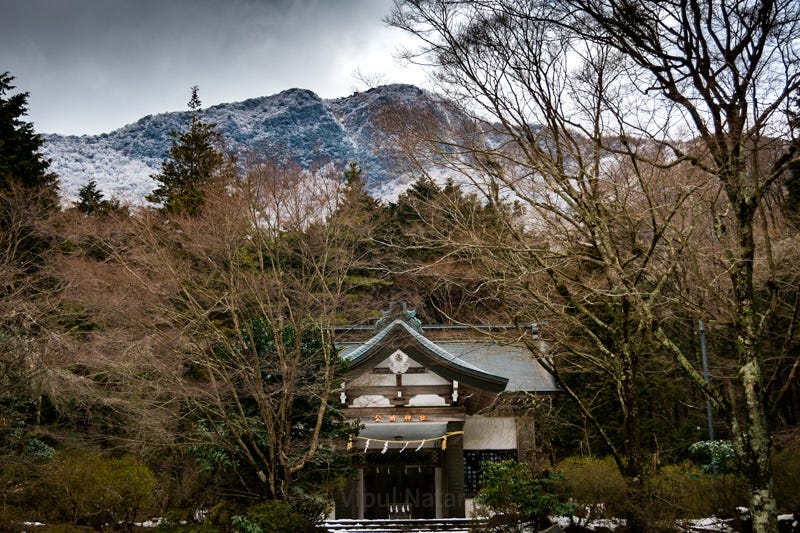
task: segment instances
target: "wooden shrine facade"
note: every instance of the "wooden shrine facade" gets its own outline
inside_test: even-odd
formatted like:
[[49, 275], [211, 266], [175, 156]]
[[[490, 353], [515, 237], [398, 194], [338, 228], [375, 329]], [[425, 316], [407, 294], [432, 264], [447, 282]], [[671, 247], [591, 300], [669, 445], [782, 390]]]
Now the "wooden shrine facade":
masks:
[[335, 517], [359, 519], [403, 518], [461, 518], [469, 516], [477, 486], [478, 468], [482, 459], [499, 460], [517, 457], [526, 437], [526, 428], [513, 416], [483, 416], [479, 414], [503, 395], [524, 392], [546, 398], [559, 392], [553, 380], [524, 346], [499, 344], [483, 339], [466, 339], [463, 331], [451, 333], [442, 327], [426, 331], [416, 316], [403, 305], [397, 305], [384, 314], [367, 340], [340, 342], [341, 356], [349, 365], [349, 370], [341, 384], [339, 398], [348, 419], [359, 421], [363, 428], [349, 445], [356, 474], [346, 485], [336, 501]]

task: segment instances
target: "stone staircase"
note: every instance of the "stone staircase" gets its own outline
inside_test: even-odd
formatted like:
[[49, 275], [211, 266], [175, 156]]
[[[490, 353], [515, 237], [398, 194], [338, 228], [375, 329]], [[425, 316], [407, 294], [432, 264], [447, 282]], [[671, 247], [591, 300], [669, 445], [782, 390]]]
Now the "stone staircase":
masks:
[[463, 518], [451, 518], [447, 519], [372, 519], [368, 520], [350, 519], [330, 520], [323, 522], [323, 528], [330, 533], [431, 533], [436, 532], [469, 533], [481, 531], [486, 521]]

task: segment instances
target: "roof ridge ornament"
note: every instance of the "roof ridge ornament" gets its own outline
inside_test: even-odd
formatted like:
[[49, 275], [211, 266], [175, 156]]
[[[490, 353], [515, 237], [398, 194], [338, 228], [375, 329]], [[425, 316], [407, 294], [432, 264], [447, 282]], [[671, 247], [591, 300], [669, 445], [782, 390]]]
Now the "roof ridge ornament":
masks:
[[381, 317], [376, 323], [376, 330], [381, 330], [395, 320], [400, 319], [407, 323], [410, 327], [418, 332], [421, 332], [422, 326], [422, 322], [416, 316], [416, 311], [407, 309], [407, 304], [403, 301], [393, 301], [390, 305], [389, 310], [381, 312]]

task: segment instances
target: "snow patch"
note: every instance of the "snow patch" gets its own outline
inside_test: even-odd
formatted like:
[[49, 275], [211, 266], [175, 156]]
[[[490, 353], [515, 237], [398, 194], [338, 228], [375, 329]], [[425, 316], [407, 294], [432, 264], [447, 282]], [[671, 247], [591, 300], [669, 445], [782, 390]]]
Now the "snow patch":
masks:
[[[332, 164], [343, 170], [351, 161], [359, 163], [373, 193], [384, 189], [395, 197], [403, 187], [392, 185], [396, 180], [405, 183], [397, 166], [398, 156], [392, 152], [376, 123], [377, 115], [384, 103], [402, 103], [408, 105], [431, 105], [430, 94], [410, 85], [391, 85], [333, 100], [324, 100], [311, 91], [291, 88], [276, 95], [213, 106], [202, 111], [202, 120], [215, 123], [224, 137], [227, 151], [238, 154], [242, 161], [262, 161], [272, 159], [299, 164], [302, 168], [313, 169]], [[51, 168], [59, 177], [63, 202], [67, 205], [77, 200], [79, 190], [91, 180], [96, 182], [99, 190], [108, 198], [114, 197], [132, 205], [147, 205], [144, 199], [157, 185], [150, 176], [159, 172], [172, 141], [169, 131], [182, 131], [186, 129], [187, 112], [173, 112], [146, 116], [134, 123], [102, 135], [67, 136], [43, 134], [42, 154], [51, 160]]]

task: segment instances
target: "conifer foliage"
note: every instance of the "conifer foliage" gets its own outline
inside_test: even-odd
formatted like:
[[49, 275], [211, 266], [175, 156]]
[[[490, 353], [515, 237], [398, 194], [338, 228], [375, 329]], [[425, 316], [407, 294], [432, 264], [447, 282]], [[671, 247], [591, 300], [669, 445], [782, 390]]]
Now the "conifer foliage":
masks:
[[223, 167], [225, 155], [221, 149], [222, 137], [216, 128], [216, 124], [204, 122], [200, 116], [201, 102], [198, 96], [198, 86], [191, 88], [191, 97], [189, 104], [188, 130], [184, 132], [170, 131], [170, 135], [173, 139], [171, 148], [167, 151], [168, 159], [162, 163], [161, 173], [151, 176], [161, 184], [146, 197], [148, 201], [160, 204], [166, 213], [193, 216], [197, 215], [205, 202], [207, 186]]
[[43, 142], [40, 136], [34, 133], [33, 124], [20, 119], [27, 113], [27, 103], [28, 93], [19, 93], [8, 96], [6, 95], [16, 87], [11, 82], [15, 79], [7, 71], [0, 75], [0, 193], [23, 190], [40, 192], [44, 190], [54, 193], [56, 185], [56, 175], [48, 171], [49, 163], [39, 151]]
[[118, 212], [123, 209], [119, 201], [115, 197], [110, 200], [104, 199], [103, 193], [99, 190], [96, 180], [92, 179], [83, 187], [79, 191], [79, 200], [75, 205], [78, 210], [86, 215], [98, 214], [103, 215], [114, 212]]

